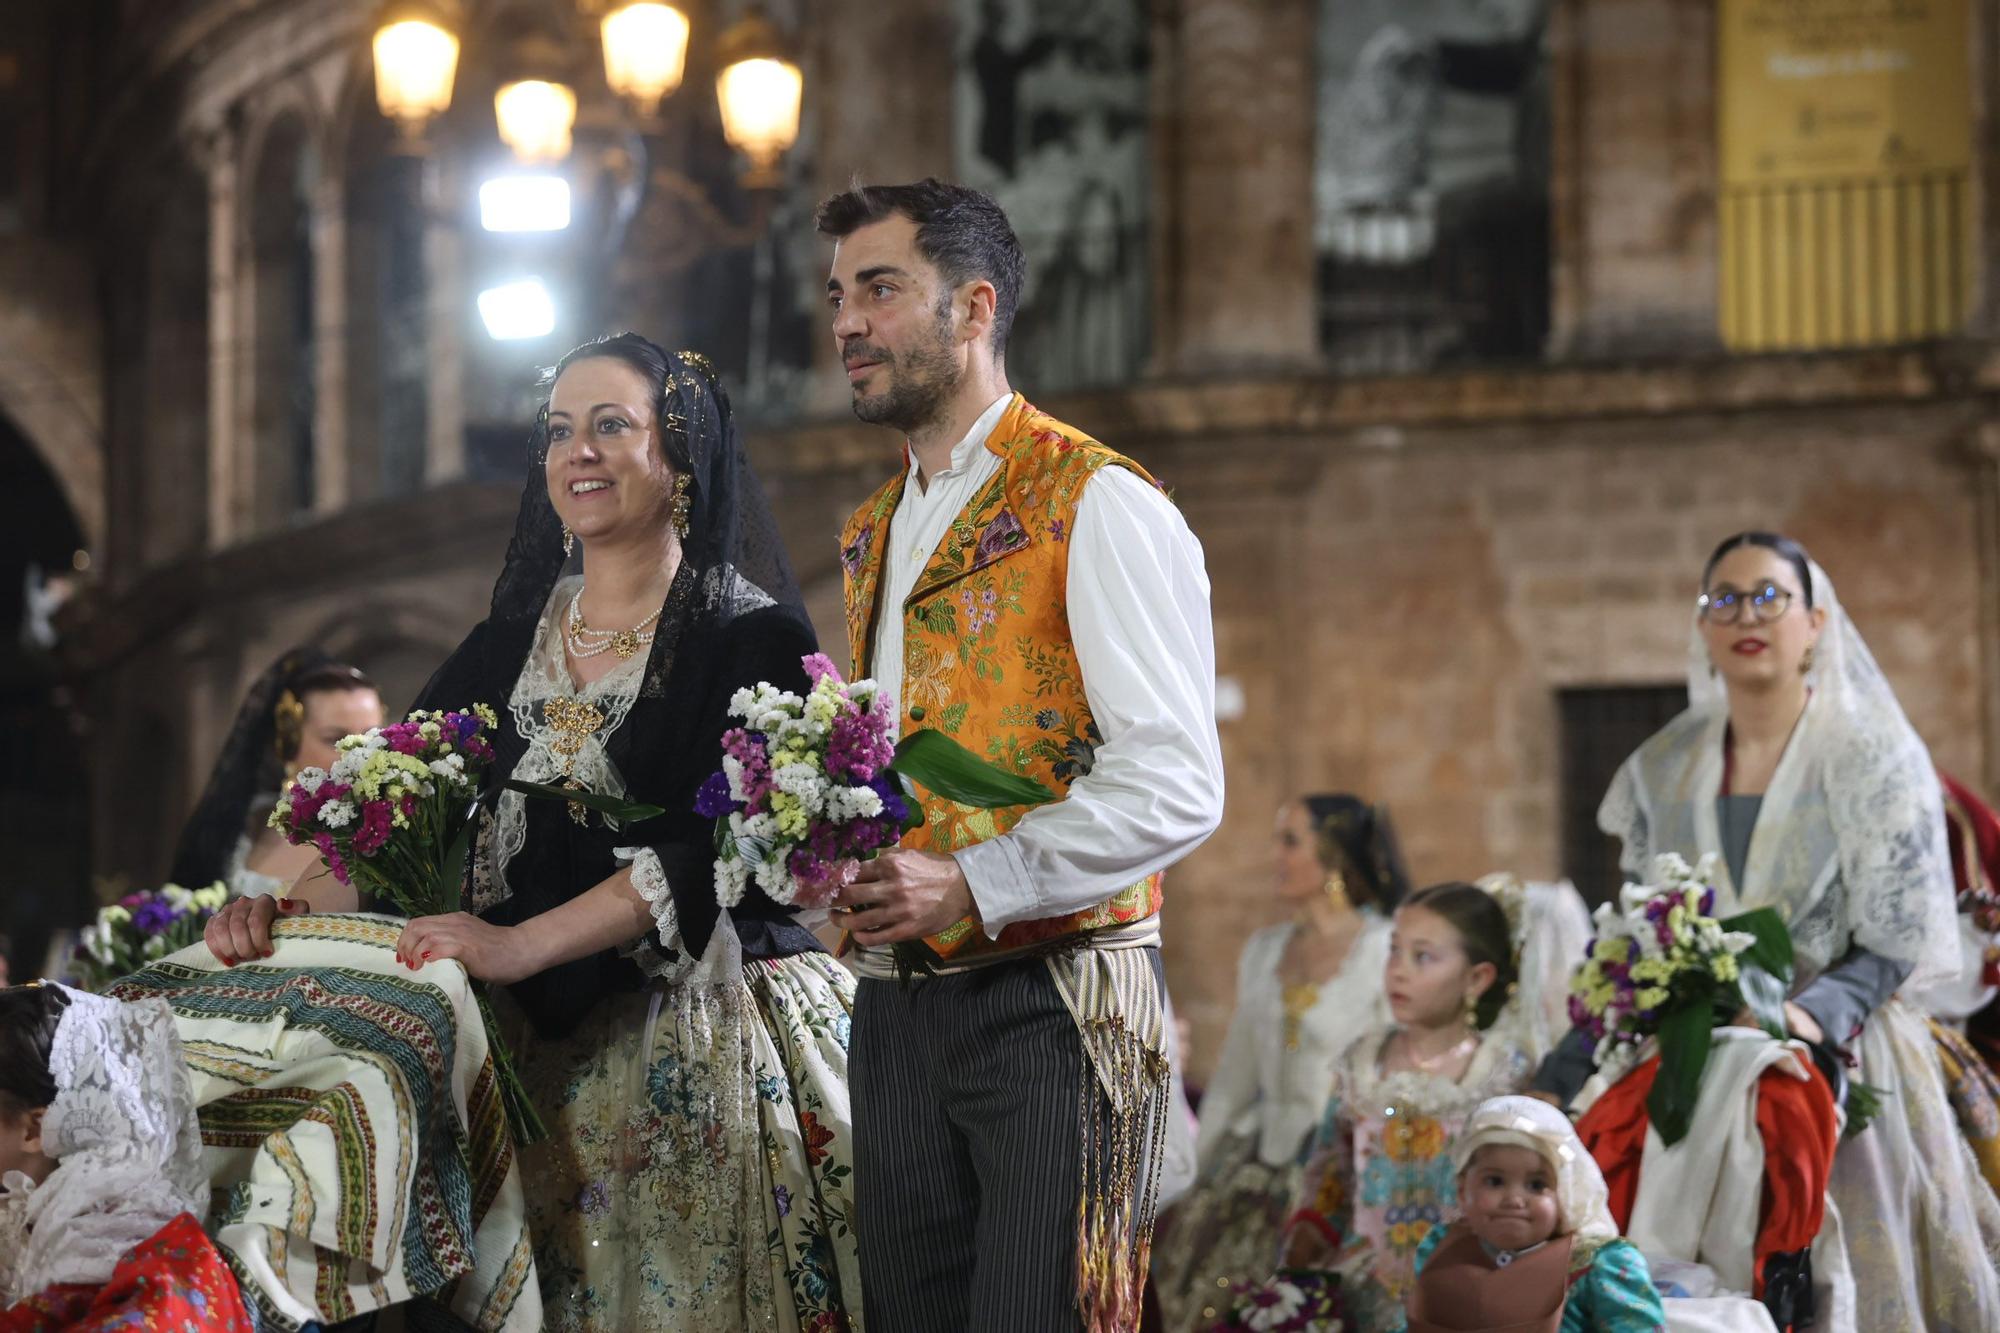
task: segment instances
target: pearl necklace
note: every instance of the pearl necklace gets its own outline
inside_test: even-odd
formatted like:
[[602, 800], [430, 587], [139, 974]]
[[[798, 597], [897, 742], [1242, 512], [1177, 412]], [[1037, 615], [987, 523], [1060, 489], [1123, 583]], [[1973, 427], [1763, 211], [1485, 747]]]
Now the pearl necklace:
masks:
[[592, 657], [610, 650], [622, 660], [628, 660], [642, 647], [653, 642], [656, 631], [648, 628], [658, 620], [664, 608], [658, 609], [632, 627], [613, 631], [593, 630], [586, 625], [580, 603], [582, 587], [573, 597], [567, 619], [566, 630], [571, 654], [578, 659]]

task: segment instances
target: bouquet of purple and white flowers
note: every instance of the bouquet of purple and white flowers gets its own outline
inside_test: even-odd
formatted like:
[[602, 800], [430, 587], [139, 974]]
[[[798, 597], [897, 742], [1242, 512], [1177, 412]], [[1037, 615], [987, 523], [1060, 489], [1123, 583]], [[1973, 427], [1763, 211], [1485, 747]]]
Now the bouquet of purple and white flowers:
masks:
[[890, 770], [895, 754], [891, 701], [867, 680], [847, 684], [823, 653], [804, 659], [814, 688], [803, 698], [765, 683], [736, 692], [729, 712], [744, 723], [723, 735], [723, 767], [703, 785], [696, 812], [717, 821], [716, 894], [723, 907], [735, 907], [751, 882], [777, 903], [824, 909], [853, 877], [855, 864], [898, 842], [912, 807]]
[[[696, 812], [717, 821], [716, 896], [723, 907], [734, 907], [752, 883], [776, 902], [811, 909], [825, 909], [855, 876], [857, 864], [894, 845], [923, 818], [913, 784], [964, 806], [995, 808], [1043, 803], [1054, 797], [1044, 783], [997, 769], [937, 730], [917, 730], [897, 741], [894, 703], [870, 679], [846, 683], [826, 655], [814, 653], [802, 660], [812, 687], [804, 697], [764, 683], [736, 692], [729, 711], [744, 724], [724, 734], [722, 768], [703, 785]], [[920, 944], [896, 948], [909, 964], [921, 969]]]
[[1724, 919], [1714, 917], [1719, 859], [1710, 853], [1692, 868], [1677, 854], [1655, 856], [1650, 884], [1625, 884], [1616, 903], [1601, 904], [1593, 916], [1597, 934], [1589, 954], [1572, 979], [1569, 1005], [1572, 1022], [1594, 1039], [1593, 1061], [1611, 1082], [1636, 1065], [1645, 1043], [1657, 1045], [1661, 1063], [1648, 1103], [1649, 1119], [1670, 1146], [1686, 1135], [1715, 1028], [1745, 1010], [1774, 1037], [1785, 1038], [1784, 1000], [1794, 971], [1790, 932], [1776, 912], [1764, 907]]
[[113, 981], [202, 940], [206, 922], [228, 901], [228, 890], [219, 882], [204, 888], [191, 890], [174, 884], [124, 895], [117, 903], [100, 909], [93, 923], [83, 929], [73, 957], [73, 985], [97, 993]]

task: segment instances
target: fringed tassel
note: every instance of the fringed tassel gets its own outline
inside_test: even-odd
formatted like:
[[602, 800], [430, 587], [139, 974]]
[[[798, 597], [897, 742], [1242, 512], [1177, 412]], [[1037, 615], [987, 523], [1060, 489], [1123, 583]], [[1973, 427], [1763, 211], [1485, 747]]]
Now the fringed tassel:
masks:
[[1088, 1019], [1081, 1029], [1087, 1052], [1104, 1078], [1104, 1087], [1088, 1076], [1083, 1080], [1079, 1113], [1083, 1169], [1077, 1222], [1077, 1282], [1079, 1310], [1087, 1333], [1136, 1333], [1141, 1317], [1143, 1291], [1149, 1267], [1169, 1102], [1169, 1068], [1166, 1056], [1129, 1028], [1122, 1015]]

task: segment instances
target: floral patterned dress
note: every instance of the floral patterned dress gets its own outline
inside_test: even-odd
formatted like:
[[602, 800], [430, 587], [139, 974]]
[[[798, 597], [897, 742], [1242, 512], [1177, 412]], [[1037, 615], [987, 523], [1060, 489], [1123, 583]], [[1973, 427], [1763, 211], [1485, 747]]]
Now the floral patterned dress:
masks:
[[1533, 1071], [1528, 1055], [1502, 1030], [1512, 1027], [1504, 1017], [1484, 1038], [1460, 1081], [1413, 1071], [1381, 1072], [1381, 1060], [1395, 1029], [1372, 1031], [1353, 1044], [1336, 1064], [1334, 1083], [1309, 1156], [1299, 1197], [1287, 1227], [1288, 1238], [1304, 1227], [1318, 1232], [1335, 1250], [1350, 1327], [1365, 1333], [1402, 1333], [1406, 1325], [1402, 1302], [1415, 1281], [1418, 1254], [1426, 1238], [1456, 1214], [1456, 1184], [1448, 1146], [1472, 1111], [1488, 1098], [1520, 1091]]
[[845, 1074], [854, 984], [846, 970], [822, 953], [742, 963], [738, 982], [716, 986], [669, 984], [601, 1004], [576, 1032], [558, 1043], [524, 1037], [514, 1045], [521, 1076], [549, 1125], [549, 1139], [522, 1152], [521, 1164], [547, 1329], [735, 1333], [750, 1329], [827, 1333], [862, 1329], [858, 1262], [852, 1228], [851, 1124]]
[[[703, 958], [690, 960], [664, 870], [650, 850], [619, 850], [655, 918], [655, 932], [626, 950], [650, 979], [645, 989], [600, 1002], [574, 1031], [557, 1041], [533, 1035], [520, 1022], [512, 1046], [519, 1075], [549, 1128], [548, 1139], [522, 1151], [520, 1164], [547, 1329], [635, 1333], [832, 1333], [863, 1328], [859, 1268], [852, 1228], [852, 1140], [846, 1065], [855, 985], [851, 973], [822, 952], [744, 960], [726, 917], [715, 929]], [[509, 706], [529, 749], [514, 776], [553, 782], [574, 775], [593, 791], [625, 796], [626, 786], [605, 742], [625, 721], [641, 686], [643, 655], [580, 688], [568, 670], [558, 624], [579, 582], [572, 576], [553, 590]], [[492, 844], [480, 848], [503, 868], [528, 835], [521, 802], [501, 797]], [[562, 737], [546, 718], [549, 699], [579, 699], [601, 714], [602, 728], [586, 736]]]

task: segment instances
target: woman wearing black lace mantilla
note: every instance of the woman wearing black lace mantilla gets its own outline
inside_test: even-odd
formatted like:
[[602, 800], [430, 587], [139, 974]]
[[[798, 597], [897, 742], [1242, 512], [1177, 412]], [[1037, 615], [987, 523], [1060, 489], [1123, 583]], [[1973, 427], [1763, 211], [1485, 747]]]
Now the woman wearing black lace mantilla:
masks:
[[[491, 702], [499, 713], [497, 773], [661, 806], [666, 813], [627, 828], [572, 804], [501, 794], [480, 830], [468, 900], [473, 912], [411, 920], [397, 949], [406, 964], [456, 957], [474, 976], [506, 985], [529, 1029], [514, 1040], [517, 1067], [551, 1134], [522, 1154], [525, 1194], [549, 1329], [818, 1330], [859, 1327], [859, 1292], [851, 1224], [847, 1050], [853, 983], [787, 909], [750, 890], [735, 908], [719, 909], [712, 880], [712, 825], [693, 811], [698, 788], [717, 765], [731, 694], [761, 681], [804, 691], [803, 657], [816, 648], [779, 537], [712, 369], [695, 354], [671, 355], [634, 334], [583, 344], [556, 366], [522, 506], [490, 612], [427, 685], [418, 706], [450, 709]], [[232, 907], [208, 934], [219, 955], [257, 956], [276, 908]], [[294, 891], [317, 911], [353, 910], [352, 892], [322, 877]], [[572, 547], [582, 548], [582, 571], [563, 575]]]

